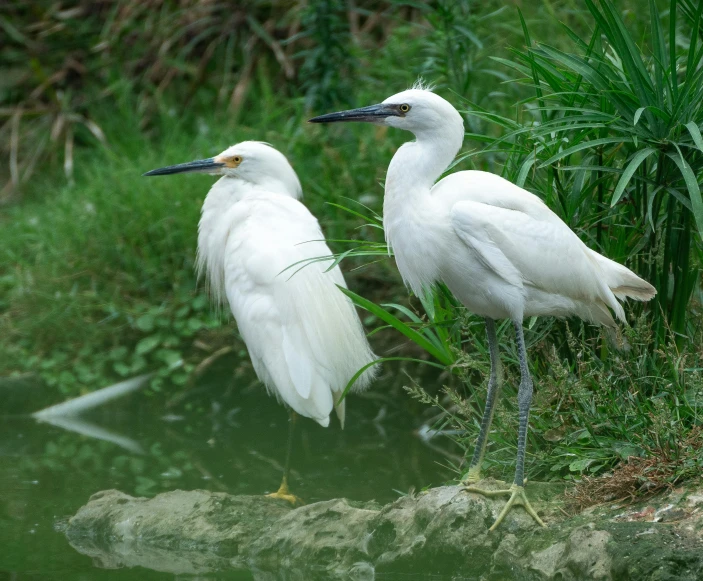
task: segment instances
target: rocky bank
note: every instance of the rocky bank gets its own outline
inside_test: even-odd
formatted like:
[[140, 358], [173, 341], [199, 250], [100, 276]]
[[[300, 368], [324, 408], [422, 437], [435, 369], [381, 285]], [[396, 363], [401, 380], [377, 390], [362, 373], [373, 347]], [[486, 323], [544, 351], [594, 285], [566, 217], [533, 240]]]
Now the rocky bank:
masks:
[[[340, 579], [371, 580], [378, 576], [418, 579], [435, 573], [450, 579], [550, 581], [602, 580], [661, 581], [703, 581], [703, 490], [677, 490], [644, 503], [626, 506], [611, 503], [568, 518], [559, 506], [560, 487], [530, 482], [527, 487], [534, 506], [550, 526], [544, 530], [536, 525], [521, 508], [513, 509], [497, 532], [487, 532], [505, 501], [466, 492], [453, 485], [401, 498], [386, 506], [336, 499], [294, 508], [286, 503], [257, 496], [237, 496], [200, 490], [167, 492], [150, 499], [132, 497], [115, 490], [99, 492], [61, 527], [73, 547], [106, 568], [139, 566], [180, 574], [200, 574], [212, 571], [249, 570], [255, 579]], [[502, 484], [487, 479], [481, 485], [498, 487]]]

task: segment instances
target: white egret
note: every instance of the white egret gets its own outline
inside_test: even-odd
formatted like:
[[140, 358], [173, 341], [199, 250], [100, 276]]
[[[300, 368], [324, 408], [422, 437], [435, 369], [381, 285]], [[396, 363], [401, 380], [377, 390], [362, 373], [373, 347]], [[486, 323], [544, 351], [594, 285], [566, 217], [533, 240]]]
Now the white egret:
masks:
[[408, 130], [415, 135], [416, 141], [403, 144], [391, 160], [386, 177], [383, 222], [387, 243], [393, 251], [403, 280], [418, 296], [441, 280], [469, 310], [485, 318], [491, 363], [486, 406], [474, 455], [463, 481], [467, 485], [478, 483], [490, 425], [501, 381], [495, 320], [508, 318], [514, 323], [520, 364], [518, 448], [514, 481], [509, 490], [487, 491], [470, 485], [467, 490], [489, 495], [506, 494], [510, 498], [490, 530], [498, 526], [513, 505], [521, 504], [540, 525], [545, 525], [532, 508], [524, 492], [524, 462], [529, 409], [533, 390], [527, 359], [522, 324], [524, 318], [543, 315], [562, 317], [575, 315], [587, 321], [609, 327], [616, 325], [612, 314], [624, 321], [624, 311], [617, 299], [650, 300], [656, 289], [626, 268], [589, 249], [565, 223], [536, 196], [494, 174], [480, 171], [459, 171], [435, 183], [450, 164], [464, 142], [463, 118], [449, 102], [428, 90], [414, 88], [389, 97], [380, 104], [315, 117], [309, 121], [318, 123], [363, 121]]
[[[278, 492], [270, 496], [296, 501], [289, 491], [288, 480], [292, 434], [296, 413], [313, 419], [326, 428], [334, 408], [343, 428], [345, 416], [345, 401], [339, 399], [346, 385], [356, 372], [375, 359], [353, 304], [336, 286], [347, 286], [338, 265], [327, 272], [332, 260], [311, 261], [331, 254], [317, 220], [300, 201], [302, 190], [297, 175], [283, 154], [267, 144], [248, 141], [230, 147], [216, 157], [148, 171], [145, 176], [198, 172], [224, 176], [211, 187], [205, 199], [199, 225], [197, 271], [206, 275], [212, 295], [219, 305], [228, 303], [246, 345], [257, 376], [273, 394], [293, 411], [283, 480]], [[372, 366], [358, 378], [352, 390], [359, 391], [368, 386], [376, 373]]]

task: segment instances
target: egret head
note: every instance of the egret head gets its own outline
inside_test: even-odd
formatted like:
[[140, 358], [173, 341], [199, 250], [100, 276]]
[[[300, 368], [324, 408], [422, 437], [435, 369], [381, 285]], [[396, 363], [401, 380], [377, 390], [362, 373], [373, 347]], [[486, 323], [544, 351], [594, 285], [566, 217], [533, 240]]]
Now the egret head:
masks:
[[463, 135], [463, 121], [461, 116], [449, 102], [429, 90], [416, 88], [412, 88], [394, 95], [386, 99], [382, 103], [361, 108], [322, 115], [309, 120], [314, 123], [349, 122], [356, 121], [367, 122], [394, 127], [410, 131], [417, 136], [424, 134], [440, 134], [450, 128], [460, 128]]
[[302, 197], [302, 189], [297, 175], [284, 155], [274, 148], [266, 143], [253, 141], [245, 141], [230, 147], [214, 157], [156, 169], [142, 175], [146, 176], [167, 175], [179, 173], [205, 173], [213, 175], [219, 175], [247, 182], [273, 192], [288, 195], [297, 199]]

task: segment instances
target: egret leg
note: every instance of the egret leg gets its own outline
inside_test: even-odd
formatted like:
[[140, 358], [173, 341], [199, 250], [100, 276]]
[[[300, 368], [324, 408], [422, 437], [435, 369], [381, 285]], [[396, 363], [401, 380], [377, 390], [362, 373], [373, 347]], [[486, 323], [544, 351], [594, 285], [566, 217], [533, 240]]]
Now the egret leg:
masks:
[[479, 434], [472, 459], [467, 473], [461, 481], [465, 484], [477, 483], [480, 479], [480, 472], [487, 444], [487, 438], [495, 411], [495, 406], [501, 387], [502, 372], [501, 368], [495, 322], [492, 318], [485, 319], [491, 366], [487, 392], [487, 398]]
[[479, 493], [491, 497], [503, 495], [509, 495], [509, 499], [493, 525], [489, 528], [489, 532], [495, 530], [513, 506], [523, 506], [530, 516], [541, 526], [546, 526], [531, 505], [524, 491], [524, 467], [528, 419], [533, 390], [533, 386], [528, 367], [526, 350], [522, 325], [521, 321], [514, 321], [518, 349], [521, 375], [521, 380], [518, 393], [519, 421], [518, 438], [518, 447], [515, 476], [513, 484], [509, 489], [489, 491], [469, 486], [466, 490]]
[[295, 411], [289, 410], [289, 428], [287, 449], [283, 475], [281, 484], [277, 492], [269, 494], [266, 497], [286, 500], [293, 505], [303, 504], [302, 500], [290, 492], [288, 484], [288, 479], [289, 475], [293, 444], [293, 438], [298, 415]]

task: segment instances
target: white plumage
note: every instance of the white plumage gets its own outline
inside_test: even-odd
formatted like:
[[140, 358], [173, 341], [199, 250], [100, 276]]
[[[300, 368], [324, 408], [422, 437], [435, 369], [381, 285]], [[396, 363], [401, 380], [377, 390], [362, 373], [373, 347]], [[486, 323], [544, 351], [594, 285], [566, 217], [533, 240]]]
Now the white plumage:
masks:
[[[317, 221], [298, 199], [302, 194], [299, 179], [285, 157], [272, 147], [260, 142], [243, 142], [229, 148], [214, 158], [148, 172], [152, 175], [190, 171], [224, 174], [212, 187], [204, 202], [199, 227], [197, 269], [207, 277], [214, 300], [228, 304], [247, 347], [257, 375], [271, 393], [299, 414], [313, 419], [325, 427], [329, 424], [331, 410], [335, 409], [343, 426], [346, 402], [336, 403], [348, 382], [359, 369], [375, 360], [353, 304], [336, 286], [347, 286], [338, 266], [326, 272], [333, 259], [304, 263], [310, 259], [332, 256]], [[363, 373], [353, 386], [355, 391], [363, 389], [372, 381], [375, 371], [373, 367]]]
[[[400, 273], [408, 286], [418, 295], [426, 292], [435, 284], [442, 281], [469, 310], [486, 318], [491, 367], [486, 407], [475, 452], [465, 479], [468, 484], [478, 482], [489, 429], [501, 381], [495, 320], [509, 318], [514, 324], [520, 361], [521, 381], [518, 396], [520, 417], [516, 471], [512, 488], [497, 493], [510, 493], [510, 499], [492, 527], [496, 528], [513, 504], [522, 504], [539, 523], [543, 524], [530, 505], [523, 490], [526, 435], [532, 390], [522, 327], [524, 317], [546, 315], [561, 317], [576, 315], [587, 321], [611, 327], [615, 326], [614, 316], [624, 321], [624, 311], [618, 299], [650, 300], [656, 290], [629, 270], [586, 247], [571, 229], [536, 196], [498, 176], [480, 171], [458, 171], [437, 182], [462, 146], [464, 134], [462, 117], [450, 103], [429, 91], [415, 88], [391, 96], [381, 104], [315, 117], [311, 122], [365, 121], [412, 131], [417, 139], [400, 147], [391, 161], [386, 175], [383, 224], [388, 244], [393, 250]], [[470, 491], [494, 494], [471, 486]]]
[[403, 145], [393, 158], [388, 169], [384, 206], [384, 225], [388, 242], [393, 249], [401, 275], [414, 292], [419, 293], [438, 281], [443, 281], [469, 310], [486, 318], [519, 320], [536, 315], [578, 316], [590, 322], [614, 326], [611, 310], [623, 321], [624, 313], [616, 298], [650, 299], [654, 293], [653, 287], [622, 266], [587, 248], [570, 228], [536, 196], [496, 175], [480, 171], [459, 171], [434, 183], [455, 157], [463, 142], [463, 119], [447, 101], [428, 91], [412, 89], [389, 98], [384, 103], [407, 103], [411, 108], [404, 117], [390, 116], [385, 118], [387, 124], [415, 132], [417, 140]]

